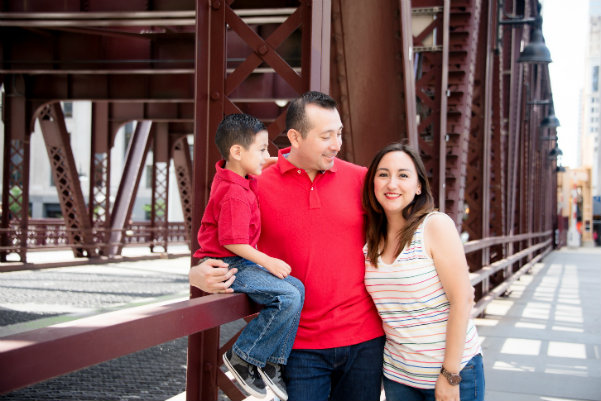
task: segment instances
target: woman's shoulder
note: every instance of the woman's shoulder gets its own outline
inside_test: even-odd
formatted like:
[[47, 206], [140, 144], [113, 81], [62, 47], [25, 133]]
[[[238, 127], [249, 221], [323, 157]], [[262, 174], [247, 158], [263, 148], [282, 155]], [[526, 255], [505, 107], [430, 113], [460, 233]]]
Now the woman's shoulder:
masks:
[[446, 214], [442, 212], [437, 211], [433, 211], [428, 214], [424, 220], [423, 224], [425, 231], [430, 232], [444, 233], [453, 230], [456, 234], [456, 227], [454, 222], [451, 217]]

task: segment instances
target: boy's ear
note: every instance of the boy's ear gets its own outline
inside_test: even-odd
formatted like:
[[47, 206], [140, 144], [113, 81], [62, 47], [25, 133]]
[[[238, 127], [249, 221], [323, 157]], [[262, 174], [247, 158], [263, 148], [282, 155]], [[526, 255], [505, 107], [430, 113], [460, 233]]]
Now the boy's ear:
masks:
[[300, 140], [302, 140], [302, 134], [298, 131], [294, 129], [289, 129], [287, 133], [287, 136], [290, 142], [292, 147], [298, 147], [299, 145]]
[[237, 144], [234, 145], [230, 147], [230, 152], [229, 154], [231, 159], [236, 160], [241, 160], [241, 152], [242, 146]]

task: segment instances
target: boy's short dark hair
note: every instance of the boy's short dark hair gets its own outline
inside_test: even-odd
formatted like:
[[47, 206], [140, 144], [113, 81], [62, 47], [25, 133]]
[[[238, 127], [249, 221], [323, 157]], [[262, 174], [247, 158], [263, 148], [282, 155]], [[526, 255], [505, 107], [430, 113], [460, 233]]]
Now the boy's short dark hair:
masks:
[[218, 126], [215, 138], [215, 142], [222, 157], [228, 161], [230, 148], [234, 145], [241, 145], [244, 149], [248, 149], [253, 142], [256, 134], [261, 131], [267, 129], [261, 121], [254, 117], [247, 114], [230, 114], [223, 119]]
[[336, 101], [328, 95], [321, 92], [314, 91], [310, 91], [303, 94], [291, 102], [287, 110], [286, 121], [286, 132], [290, 129], [294, 129], [301, 133], [302, 137], [304, 138], [310, 129], [309, 122], [306, 117], [305, 108], [306, 104], [313, 104], [326, 109], [335, 109], [337, 105]]

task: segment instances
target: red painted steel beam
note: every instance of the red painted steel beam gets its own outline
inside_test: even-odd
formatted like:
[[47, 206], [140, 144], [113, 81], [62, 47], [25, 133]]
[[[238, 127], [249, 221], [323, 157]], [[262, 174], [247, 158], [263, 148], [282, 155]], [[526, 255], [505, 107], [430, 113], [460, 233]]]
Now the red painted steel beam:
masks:
[[[19, 256], [21, 262], [27, 262], [26, 248], [27, 244], [27, 228], [29, 216], [29, 186], [30, 164], [30, 114], [26, 100], [21, 94], [23, 89], [21, 80], [16, 79], [6, 85], [3, 102], [5, 119], [4, 124], [4, 150], [2, 186], [3, 184], [2, 199], [3, 210], [1, 223], [0, 246], [7, 247], [14, 245], [14, 250]], [[0, 261], [5, 262], [8, 252], [0, 251]]]
[[[334, 0], [334, 56], [332, 69], [333, 93], [339, 97], [344, 126], [343, 135], [344, 158], [362, 165], [368, 165], [377, 151], [389, 143], [407, 138], [406, 119], [415, 120], [415, 111], [411, 117], [405, 117], [406, 109], [403, 94], [405, 90], [403, 79], [403, 51], [409, 53], [409, 48], [403, 50], [403, 43], [400, 38], [399, 3], [383, 2], [377, 4], [370, 2], [349, 2]], [[410, 79], [414, 81], [412, 69], [408, 72]]]
[[150, 145], [151, 137], [150, 133], [152, 125], [151, 121], [143, 120], [138, 123], [129, 144], [122, 176], [111, 214], [111, 229], [107, 255], [112, 256], [119, 254], [121, 250], [121, 244], [123, 236], [123, 231], [127, 225], [133, 206], [147, 153]]
[[45, 380], [182, 337], [198, 333], [255, 313], [259, 310], [244, 294], [214, 295], [164, 305], [148, 305], [94, 316], [5, 337], [0, 342], [0, 395]]
[[186, 226], [187, 239], [190, 244], [196, 236], [192, 231], [192, 211], [193, 207], [192, 196], [192, 183], [193, 177], [191, 157], [187, 137], [184, 135], [178, 138], [172, 135], [171, 138], [171, 155], [174, 165], [176, 181], [177, 182], [184, 219]]
[[88, 257], [96, 255], [90, 218], [87, 211], [71, 146], [69, 134], [66, 128], [64, 116], [59, 102], [47, 105], [39, 111], [38, 119], [43, 136], [51, 167], [63, 218], [68, 228], [68, 236], [70, 244], [77, 245], [73, 249], [75, 256], [83, 256], [83, 250], [87, 252]]

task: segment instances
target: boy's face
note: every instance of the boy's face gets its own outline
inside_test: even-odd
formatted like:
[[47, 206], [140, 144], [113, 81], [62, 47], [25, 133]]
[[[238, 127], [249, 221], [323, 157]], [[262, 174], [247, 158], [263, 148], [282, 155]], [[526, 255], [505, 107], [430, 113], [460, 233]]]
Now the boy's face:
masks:
[[240, 162], [245, 174], [260, 175], [263, 167], [269, 155], [268, 150], [268, 134], [266, 130], [262, 130], [255, 135], [253, 143], [247, 149], [241, 148], [241, 157]]

